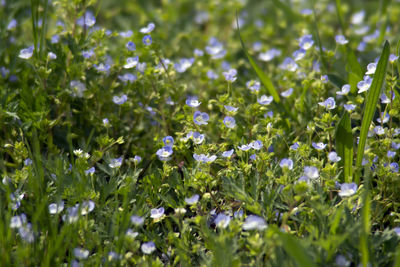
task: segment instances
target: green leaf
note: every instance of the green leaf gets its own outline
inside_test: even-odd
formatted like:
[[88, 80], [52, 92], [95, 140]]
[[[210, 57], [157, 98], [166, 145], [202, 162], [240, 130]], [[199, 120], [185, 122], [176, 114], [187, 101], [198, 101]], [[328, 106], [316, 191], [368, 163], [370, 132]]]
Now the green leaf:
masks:
[[353, 148], [353, 138], [351, 125], [351, 121], [349, 113], [345, 111], [342, 117], [337, 126], [336, 131], [335, 137], [336, 145], [336, 151], [342, 159], [340, 162], [344, 169], [344, 181], [349, 184], [352, 180]]
[[316, 266], [311, 258], [308, 254], [307, 251], [292, 235], [280, 232], [278, 232], [279, 236], [283, 243], [284, 248], [289, 255], [293, 258], [300, 267], [312, 267]]
[[272, 0], [273, 3], [275, 7], [282, 10], [283, 12], [287, 17], [289, 21], [296, 21], [302, 18], [301, 17], [298, 13], [296, 13], [287, 5], [281, 1], [277, 0]]
[[342, 32], [342, 33], [344, 36], [346, 32], [346, 28], [344, 23], [342, 10], [341, 7], [341, 2], [340, 0], [336, 0], [336, 10], [339, 22]]
[[335, 74], [331, 74], [333, 73], [329, 74], [328, 73], [328, 77], [329, 81], [340, 89], [341, 89], [341, 88], [345, 83], [346, 85], [346, 81], [345, 81], [341, 78]]
[[357, 59], [357, 58], [352, 49], [351, 49], [348, 45], [346, 50], [347, 52], [347, 63], [349, 68], [349, 72], [356, 74], [358, 77], [358, 78], [362, 79], [363, 77], [363, 71], [361, 66]]
[[363, 113], [359, 143], [357, 150], [356, 167], [357, 173], [355, 181], [358, 185], [360, 176], [359, 172], [364, 154], [364, 150], [369, 127], [373, 118], [382, 87], [385, 79], [388, 62], [390, 51], [390, 46], [388, 41], [386, 41], [375, 72], [372, 83], [368, 92], [365, 103]]

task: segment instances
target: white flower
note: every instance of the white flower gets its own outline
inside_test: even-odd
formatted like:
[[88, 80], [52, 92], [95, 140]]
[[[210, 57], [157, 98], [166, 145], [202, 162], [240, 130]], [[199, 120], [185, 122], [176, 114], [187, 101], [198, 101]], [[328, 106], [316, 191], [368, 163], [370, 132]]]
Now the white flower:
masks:
[[144, 222], [144, 218], [140, 216], [136, 215], [132, 215], [130, 219], [132, 224], [136, 225], [134, 226], [139, 226], [143, 224]]
[[23, 225], [27, 223], [27, 219], [25, 214], [20, 214], [22, 215], [19, 215], [11, 217], [10, 224], [10, 228], [19, 228], [23, 226]]
[[374, 74], [376, 70], [377, 64], [375, 63], [369, 63], [367, 66], [367, 70], [366, 74]]
[[122, 157], [118, 157], [120, 158], [115, 158], [111, 159], [110, 164], [109, 162], [109, 167], [112, 168], [117, 168], [121, 166], [122, 164], [122, 159], [123, 161]]
[[155, 24], [154, 23], [150, 23], [145, 27], [141, 28], [140, 31], [141, 33], [146, 34], [150, 33], [154, 30], [155, 26]]
[[81, 209], [80, 210], [81, 215], [85, 215], [89, 213], [94, 210], [95, 204], [92, 200], [87, 200], [89, 201], [83, 201], [81, 205], [77, 204], [76, 207]]
[[153, 253], [156, 249], [155, 243], [151, 241], [147, 242], [146, 242], [141, 245], [141, 249], [144, 254], [149, 254]]
[[343, 45], [347, 44], [349, 41], [344, 37], [346, 36], [340, 35], [336, 35], [335, 38], [335, 40], [338, 44]]
[[151, 209], [150, 213], [151, 211], [151, 213], [150, 217], [154, 219], [158, 219], [162, 217], [164, 214], [164, 209], [165, 208], [161, 207], [158, 209]]
[[242, 227], [244, 231], [245, 230], [264, 230], [267, 226], [267, 224], [263, 218], [255, 215], [249, 215], [245, 220]]
[[349, 84], [344, 84], [341, 89], [342, 90], [335, 93], [338, 95], [347, 95], [350, 91], [351, 88]]
[[340, 188], [339, 195], [339, 196], [344, 197], [350, 196], [356, 193], [358, 187], [356, 183], [343, 183]]
[[261, 97], [257, 99], [257, 102], [262, 105], [268, 105], [273, 101], [273, 97], [271, 96], [262, 95]]
[[134, 57], [130, 57], [126, 59], [126, 63], [123, 67], [126, 69], [130, 69], [131, 68], [136, 67], [139, 62], [139, 60], [138, 56]]
[[226, 228], [229, 224], [231, 220], [231, 217], [227, 215], [223, 214], [225, 213], [222, 213], [218, 214], [214, 221], [215, 225], [219, 228]]
[[50, 215], [51, 214], [57, 214], [63, 211], [64, 207], [64, 203], [65, 202], [61, 201], [57, 203], [51, 203], [48, 207]]
[[19, 57], [23, 59], [28, 59], [32, 57], [34, 49], [34, 46], [30, 46], [30, 47], [20, 50]]
[[89, 255], [89, 251], [85, 249], [81, 248], [77, 247], [79, 248], [74, 248], [73, 252], [75, 257], [78, 259], [82, 260], [87, 258]]
[[313, 166], [305, 166], [304, 169], [304, 173], [307, 177], [311, 179], [315, 179], [319, 177], [319, 172], [317, 168]]

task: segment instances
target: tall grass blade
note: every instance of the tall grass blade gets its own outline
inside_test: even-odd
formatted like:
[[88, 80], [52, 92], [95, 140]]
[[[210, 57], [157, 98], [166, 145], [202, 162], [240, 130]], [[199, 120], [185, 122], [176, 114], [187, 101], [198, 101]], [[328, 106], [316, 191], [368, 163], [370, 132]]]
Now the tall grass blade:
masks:
[[349, 184], [352, 180], [353, 148], [353, 139], [350, 116], [348, 112], [345, 112], [342, 117], [337, 126], [336, 131], [336, 138], [335, 136], [336, 144], [336, 151], [342, 159], [341, 164], [344, 169], [344, 181]]
[[284, 248], [289, 255], [293, 258], [300, 267], [314, 267], [316, 266], [311, 258], [308, 254], [306, 249], [292, 236], [289, 234], [278, 232], [280, 238], [283, 243]]
[[339, 22], [342, 32], [342, 34], [346, 36], [346, 27], [344, 23], [342, 10], [341, 7], [341, 0], [336, 0], [336, 11], [338, 18]]
[[379, 98], [382, 87], [385, 79], [388, 62], [390, 51], [390, 46], [388, 41], [386, 41], [378, 63], [376, 71], [371, 85], [367, 95], [364, 107], [360, 134], [359, 143], [357, 150], [356, 167], [356, 172], [357, 172], [355, 181], [359, 185], [360, 173], [360, 169], [362, 162], [368, 131], [376, 109], [377, 102]]

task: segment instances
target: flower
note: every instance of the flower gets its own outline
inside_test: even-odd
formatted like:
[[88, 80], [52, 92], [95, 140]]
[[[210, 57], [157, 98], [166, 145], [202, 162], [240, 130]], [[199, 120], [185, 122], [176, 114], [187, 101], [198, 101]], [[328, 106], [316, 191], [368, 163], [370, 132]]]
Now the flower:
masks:
[[33, 161], [29, 158], [28, 158], [24, 160], [24, 164], [25, 166], [29, 166], [33, 164]]
[[397, 60], [398, 60], [399, 57], [394, 54], [390, 54], [389, 58], [389, 62], [392, 63], [393, 63]]
[[263, 146], [262, 142], [259, 140], [258, 140], [251, 142], [249, 145], [250, 147], [256, 150], [260, 150]]
[[230, 116], [226, 116], [223, 121], [223, 123], [224, 123], [226, 127], [230, 128], [234, 128], [236, 126], [236, 122], [234, 118]]
[[30, 47], [20, 50], [19, 54], [19, 58], [26, 59], [28, 59], [32, 57], [34, 49], [34, 46], [28, 46]]
[[81, 248], [77, 247], [79, 248], [74, 248], [73, 253], [76, 258], [81, 260], [86, 259], [89, 255], [89, 251], [85, 249]]
[[128, 51], [135, 51], [136, 49], [136, 48], [135, 44], [131, 41], [130, 41], [126, 43], [125, 47], [126, 47]]
[[363, 77], [365, 78], [361, 81], [357, 83], [358, 93], [361, 93], [367, 91], [370, 87], [372, 82], [372, 78], [368, 75]]
[[239, 109], [237, 108], [232, 106], [224, 105], [224, 108], [229, 112], [233, 112], [233, 113], [237, 111]]
[[199, 199], [199, 195], [197, 194], [193, 195], [193, 196], [189, 198], [185, 198], [185, 203], [189, 205], [192, 205], [197, 203]]
[[193, 138], [193, 142], [196, 144], [200, 144], [204, 141], [205, 137], [205, 135], [203, 134], [198, 133], [200, 132], [194, 132], [191, 137]]
[[215, 155], [209, 156], [210, 155], [200, 154], [200, 155], [195, 153], [194, 152], [193, 157], [196, 161], [198, 161], [202, 163], [210, 163], [216, 160], [217, 157]]
[[31, 224], [29, 223], [27, 223], [18, 228], [18, 232], [19, 232], [21, 238], [25, 241], [29, 243], [32, 243], [34, 240], [34, 235]]
[[299, 144], [297, 142], [292, 145], [290, 147], [291, 150], [295, 150], [295, 151], [299, 148]]
[[227, 158], [231, 157], [234, 151], [234, 149], [230, 149], [232, 150], [224, 151], [222, 154], [223, 157]]
[[377, 64], [378, 63], [369, 63], [367, 66], [367, 70], [366, 74], [374, 74], [376, 70]]
[[203, 113], [199, 111], [197, 111], [194, 113], [193, 120], [197, 125], [206, 125], [208, 124], [209, 116], [207, 113]]
[[389, 158], [393, 158], [396, 154], [396, 152], [394, 151], [388, 150], [387, 153], [387, 157]]
[[70, 83], [70, 87], [71, 87], [73, 91], [73, 95], [75, 95], [79, 97], [83, 97], [83, 94], [86, 89], [85, 84], [84, 84], [81, 82], [76, 80], [72, 80]]
[[299, 49], [295, 51], [294, 51], [292, 55], [295, 61], [297, 61], [303, 59], [306, 54], [306, 50], [303, 49], [301, 48]]
[[194, 55], [198, 57], [200, 57], [204, 55], [204, 51], [199, 49], [194, 49]]
[[329, 98], [322, 102], [317, 103], [319, 104], [319, 105], [324, 107], [329, 110], [335, 109], [336, 105], [335, 101], [333, 97], [329, 97]]
[[377, 126], [372, 130], [378, 135], [383, 135], [385, 133], [385, 129], [381, 126]]
[[168, 161], [173, 153], [173, 151], [171, 147], [169, 146], [164, 146], [164, 147], [158, 150], [157, 150], [156, 154], [161, 161]]
[[96, 70], [100, 72], [105, 72], [110, 71], [108, 70], [112, 67], [108, 64], [100, 63], [99, 65], [95, 64], [93, 65]]
[[123, 158], [121, 157], [117, 158], [114, 158], [110, 160], [109, 167], [112, 168], [117, 168], [121, 166], [122, 164], [122, 162]]
[[128, 238], [132, 238], [132, 239], [136, 238], [139, 234], [138, 232], [134, 232], [132, 229], [128, 228], [125, 234]]
[[120, 96], [113, 96], [113, 102], [118, 105], [120, 105], [124, 104], [127, 100], [127, 95], [123, 94], [123, 95], [119, 97]]
[[338, 154], [334, 151], [330, 152], [328, 155], [328, 159], [332, 162], [339, 162], [341, 159], [341, 157], [337, 155]]
[[135, 57], [129, 57], [126, 59], [126, 63], [123, 67], [126, 69], [128, 69], [136, 67], [139, 62], [139, 57], [137, 56]]
[[48, 52], [48, 53], [47, 57], [51, 60], [58, 58], [57, 57], [57, 55], [56, 54], [52, 52]]
[[155, 243], [151, 241], [147, 242], [146, 242], [141, 245], [141, 249], [144, 254], [149, 254], [153, 253], [156, 249]]
[[209, 41], [207, 46], [205, 47], [206, 53], [210, 55], [212, 59], [218, 59], [224, 57], [226, 53], [226, 51], [223, 46], [223, 44], [219, 42], [216, 38], [212, 37]]
[[131, 223], [135, 225], [135, 226], [139, 226], [143, 224], [144, 222], [144, 218], [140, 216], [136, 215], [132, 215], [130, 218]]
[[259, 60], [267, 62], [272, 60], [272, 59], [281, 55], [281, 51], [277, 49], [273, 48], [265, 52], [259, 54], [258, 58]]
[[25, 214], [22, 213], [21, 215], [18, 215], [11, 217], [10, 224], [10, 228], [19, 228], [26, 224], [27, 223], [27, 219]]
[[345, 84], [341, 87], [341, 91], [336, 92], [337, 95], [346, 95], [350, 92], [350, 88], [351, 88], [349, 84]]
[[242, 146], [238, 146], [239, 149], [243, 151], [246, 151], [250, 149], [251, 147], [251, 145], [249, 145], [243, 144]]
[[212, 70], [209, 70], [207, 73], [207, 77], [212, 80], [218, 79], [219, 76]]
[[187, 69], [191, 67], [194, 62], [194, 58], [183, 58], [173, 65], [178, 73], [182, 73], [186, 71]]
[[351, 111], [355, 109], [356, 107], [356, 105], [352, 104], [344, 104], [343, 106], [346, 110], [350, 112]]
[[288, 90], [281, 92], [281, 96], [286, 98], [292, 95], [293, 91], [293, 88], [289, 88]]
[[92, 12], [91, 11], [87, 11], [86, 13], [79, 18], [78, 18], [76, 22], [77, 24], [78, 25], [82, 27], [85, 26], [91, 27], [96, 23], [96, 19]]
[[151, 212], [150, 217], [154, 219], [158, 219], [162, 217], [164, 214], [164, 209], [165, 208], [161, 207], [157, 209], [151, 209], [150, 214]]
[[140, 29], [140, 32], [144, 34], [148, 34], [152, 32], [154, 30], [155, 26], [155, 24], [151, 22], [151, 24], [150, 22], [147, 26]]
[[89, 200], [87, 201], [83, 201], [81, 205], [77, 204], [76, 207], [81, 209], [80, 210], [81, 215], [85, 215], [89, 213], [94, 210], [95, 204], [93, 201]]
[[48, 207], [50, 215], [51, 214], [57, 214], [63, 211], [64, 207], [64, 203], [65, 202], [61, 201], [57, 203], [51, 203]]
[[247, 81], [246, 83], [246, 87], [253, 92], [258, 92], [260, 88], [260, 82], [258, 81], [250, 80], [252, 81]]
[[343, 197], [347, 197], [352, 195], [356, 193], [358, 187], [356, 183], [343, 183], [340, 188], [339, 195], [339, 196]]
[[135, 74], [127, 73], [123, 75], [118, 75], [118, 78], [124, 83], [129, 82], [131, 83], [137, 80], [137, 76]]
[[226, 228], [229, 224], [231, 220], [231, 217], [223, 213], [219, 213], [221, 214], [218, 214], [214, 221], [215, 225], [219, 228]]
[[398, 150], [400, 147], [400, 143], [392, 142], [391, 147], [394, 149]]
[[283, 69], [293, 72], [297, 70], [298, 66], [296, 62], [291, 58], [290, 57], [286, 57], [280, 67]]
[[340, 35], [336, 35], [335, 38], [336, 43], [341, 44], [339, 45], [344, 45], [348, 43], [348, 40], [344, 37], [346, 36]]
[[311, 48], [313, 46], [314, 42], [312, 38], [312, 35], [306, 35], [302, 36], [299, 40], [299, 45], [302, 49], [307, 50]]
[[150, 35], [145, 35], [142, 40], [143, 44], [147, 46], [151, 45], [152, 43], [152, 39]]
[[124, 38], [128, 38], [132, 36], [133, 34], [132, 30], [129, 30], [125, 32], [119, 32], [119, 35]]
[[268, 105], [273, 101], [273, 97], [271, 96], [262, 95], [261, 97], [257, 99], [257, 102], [262, 105]]
[[194, 107], [194, 108], [198, 107], [201, 103], [202, 102], [199, 102], [197, 97], [193, 96], [192, 97], [188, 97], [185, 103], [190, 107]]
[[223, 74], [225, 77], [226, 81], [230, 82], [234, 82], [237, 78], [236, 76], [237, 74], [237, 70], [235, 69], [230, 69], [226, 72], [223, 72]]
[[304, 174], [305, 174], [307, 178], [311, 179], [315, 179], [319, 177], [319, 172], [317, 168], [313, 166], [305, 166], [304, 169]]
[[264, 230], [267, 226], [267, 224], [263, 218], [255, 215], [250, 215], [248, 216], [247, 216], [242, 226], [243, 230]]
[[293, 161], [289, 158], [283, 158], [280, 162], [280, 164], [279, 164], [282, 169], [286, 169], [285, 168], [289, 170], [292, 170], [293, 168]]
[[379, 117], [377, 118], [377, 122], [380, 123], [384, 124], [388, 122], [390, 118], [390, 115], [388, 113], [384, 114], [384, 112], [381, 112], [381, 116], [384, 118], [381, 120], [381, 117]]
[[163, 138], [163, 142], [165, 145], [166, 146], [172, 147], [174, 143], [174, 141], [173, 137], [169, 136], [167, 136]]
[[326, 146], [327, 145], [321, 142], [318, 143], [312, 142], [312, 146], [316, 149], [319, 150], [323, 150]]

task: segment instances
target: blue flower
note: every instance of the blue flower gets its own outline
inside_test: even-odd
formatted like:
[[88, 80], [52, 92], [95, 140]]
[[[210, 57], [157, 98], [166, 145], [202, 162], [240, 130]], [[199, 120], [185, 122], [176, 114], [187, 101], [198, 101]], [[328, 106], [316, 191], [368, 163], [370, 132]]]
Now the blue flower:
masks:
[[390, 163], [389, 166], [392, 172], [397, 173], [399, 172], [399, 164], [394, 162], [395, 163]]
[[281, 96], [286, 98], [292, 95], [293, 91], [293, 88], [289, 88], [288, 90], [282, 92], [281, 95]]
[[112, 168], [119, 168], [122, 164], [123, 158], [121, 157], [117, 158], [114, 158], [110, 160], [109, 167]]
[[155, 28], [155, 24], [153, 23], [149, 23], [147, 26], [140, 29], [140, 32], [144, 34], [148, 34], [152, 32], [154, 29]]
[[252, 148], [251, 145], [249, 145], [243, 144], [242, 146], [238, 146], [239, 149], [243, 151], [246, 151]]
[[129, 30], [125, 32], [120, 32], [119, 35], [124, 38], [128, 38], [132, 36], [133, 34], [132, 30]]
[[339, 45], [344, 45], [348, 43], [349, 42], [345, 37], [344, 35], [336, 35], [335, 38], [336, 43], [341, 44]]
[[346, 110], [350, 112], [351, 111], [355, 109], [356, 107], [356, 105], [352, 104], [344, 104], [343, 106]]
[[289, 158], [283, 158], [280, 162], [280, 164], [279, 164], [282, 169], [287, 168], [288, 170], [292, 170], [293, 168], [293, 161]]
[[396, 151], [392, 151], [391, 150], [387, 151], [387, 156], [388, 158], [392, 158], [396, 155]]
[[267, 62], [270, 61], [276, 57], [280, 56], [281, 55], [281, 51], [277, 49], [273, 48], [263, 53], [260, 53], [258, 57], [259, 60]]
[[109, 121], [108, 118], [104, 118], [103, 121], [102, 121], [104, 126], [108, 126], [109, 125]]
[[229, 112], [233, 112], [233, 113], [237, 111], [239, 109], [237, 108], [232, 106], [224, 105], [224, 108]]
[[372, 78], [369, 76], [364, 76], [364, 79], [361, 81], [357, 83], [357, 88], [359, 89], [358, 92], [359, 94], [363, 92], [368, 91], [368, 90], [370, 87], [372, 82]]
[[147, 242], [146, 242], [141, 245], [141, 249], [144, 254], [149, 254], [153, 253], [156, 249], [155, 243], [151, 241]]
[[183, 58], [173, 65], [178, 73], [182, 73], [186, 71], [187, 69], [191, 67], [194, 62], [194, 58]]
[[28, 158], [24, 160], [24, 165], [27, 166], [34, 164], [33, 163], [33, 161], [29, 158]]
[[262, 142], [259, 140], [255, 140], [257, 141], [254, 141], [249, 144], [251, 148], [255, 149], [256, 150], [260, 150], [263, 146]]
[[92, 12], [91, 11], [87, 11], [84, 15], [77, 19], [77, 25], [82, 26], [80, 27], [86, 26], [91, 27], [96, 23], [96, 19]]
[[85, 50], [81, 52], [82, 56], [87, 59], [88, 58], [90, 58], [94, 56], [95, 54], [93, 50], [94, 49], [89, 49], [91, 50]]
[[292, 58], [288, 57], [286, 57], [280, 67], [283, 69], [293, 72], [297, 70], [298, 69], [298, 65]]
[[230, 116], [226, 116], [223, 121], [223, 123], [224, 123], [226, 127], [230, 128], [234, 128], [236, 126], [236, 122], [234, 118]]
[[218, 59], [224, 57], [226, 53], [226, 51], [223, 46], [217, 39], [213, 37], [213, 38], [210, 39], [208, 44], [205, 49], [207, 54], [209, 54], [210, 55], [212, 59]]
[[139, 226], [143, 224], [144, 222], [144, 218], [140, 216], [136, 215], [132, 215], [130, 218], [131, 223], [135, 225], [135, 226]]
[[250, 157], [251, 160], [256, 160], [256, 156], [257, 158], [256, 154], [252, 154]]
[[334, 151], [330, 152], [328, 155], [328, 159], [332, 162], [339, 162], [341, 159], [341, 157], [337, 155], [338, 154]]
[[326, 146], [327, 145], [321, 142], [318, 143], [312, 142], [312, 146], [316, 149], [319, 150], [323, 150]]
[[126, 69], [130, 69], [131, 68], [136, 67], [139, 62], [139, 60], [138, 56], [134, 57], [129, 57], [126, 59], [126, 63], [123, 67]]
[[173, 151], [171, 147], [169, 146], [164, 146], [163, 148], [159, 149], [156, 153], [156, 154], [161, 161], [167, 161], [171, 158], [170, 157], [173, 153]]
[[294, 51], [292, 55], [295, 61], [299, 61], [299, 60], [303, 59], [306, 54], [306, 50], [305, 50], [301, 48], [299, 49], [295, 51]]
[[135, 44], [131, 41], [130, 41], [126, 44], [126, 49], [127, 47], [128, 51], [135, 51], [136, 49], [136, 48]]
[[273, 101], [273, 97], [271, 96], [262, 95], [261, 97], [257, 99], [257, 102], [262, 105], [268, 105]]
[[95, 167], [92, 167], [87, 170], [85, 172], [86, 175], [94, 174], [95, 171]]
[[339, 95], [347, 95], [350, 91], [351, 88], [349, 84], [345, 84], [341, 87], [341, 91], [337, 91], [336, 94]]
[[370, 74], [374, 74], [376, 70], [377, 64], [378, 63], [373, 62], [371, 64], [370, 62], [367, 66], [367, 70], [366, 74], [368, 75]]
[[299, 39], [299, 45], [302, 49], [307, 50], [311, 48], [313, 46], [314, 42], [312, 38], [312, 35], [305, 35], [300, 38]]
[[297, 142], [292, 145], [290, 147], [291, 150], [295, 150], [295, 151], [299, 148], [299, 144]]
[[207, 73], [207, 77], [212, 80], [218, 79], [219, 75], [218, 77], [218, 73], [217, 75], [213, 70], [209, 70]]
[[389, 58], [389, 62], [393, 64], [396, 60], [398, 60], [399, 57], [394, 54], [390, 54]]
[[158, 219], [162, 217], [164, 215], [164, 211], [165, 212], [163, 207], [161, 207], [157, 209], [151, 209], [150, 213], [150, 217], [154, 219]]
[[232, 150], [224, 151], [222, 154], [223, 157], [227, 158], [231, 157], [234, 151], [234, 149], [230, 149]]
[[130, 82], [131, 83], [137, 80], [137, 76], [135, 74], [127, 73], [123, 75], [118, 75], [118, 78], [124, 83]]
[[231, 217], [227, 215], [223, 214], [225, 213], [222, 213], [218, 214], [214, 221], [215, 225], [219, 228], [226, 228], [229, 224], [231, 220]]
[[199, 195], [197, 194], [193, 195], [193, 196], [189, 198], [185, 198], [185, 203], [189, 205], [192, 205], [197, 203], [199, 199]]
[[200, 132], [195, 132], [193, 133], [192, 133], [191, 137], [193, 138], [193, 142], [196, 144], [200, 144], [204, 141], [205, 137], [205, 135], [203, 134], [198, 133]]
[[383, 135], [385, 133], [385, 129], [381, 126], [377, 126], [372, 130], [378, 135]]
[[237, 70], [235, 69], [229, 69], [229, 71], [225, 72], [223, 72], [223, 74], [225, 77], [226, 81], [231, 82], [232, 82], [236, 81], [237, 77], [236, 78], [237, 72]]
[[96, 70], [100, 72], [105, 72], [109, 71], [110, 67], [110, 65], [108, 64], [100, 63], [99, 65], [95, 64], [93, 65]]
[[324, 107], [329, 110], [335, 109], [336, 105], [335, 101], [333, 97], [329, 97], [329, 98], [322, 102], [317, 103], [319, 104], [319, 105]]
[[255, 215], [250, 215], [248, 216], [247, 216], [242, 226], [243, 230], [247, 231], [250, 230], [264, 230], [267, 226], [267, 224], [263, 218]]
[[151, 45], [152, 43], [152, 39], [150, 35], [145, 35], [142, 40], [143, 44], [147, 46]]
[[14, 19], [12, 19], [7, 26], [7, 30], [11, 30], [15, 28], [16, 28], [17, 24], [17, 21]]
[[190, 107], [194, 107], [194, 108], [198, 107], [201, 103], [202, 102], [199, 102], [197, 97], [193, 96], [192, 97], [188, 97], [185, 103]]
[[252, 91], [253, 92], [258, 92], [260, 88], [260, 82], [258, 81], [250, 80], [252, 81], [247, 81], [246, 83], [246, 87]]
[[167, 136], [163, 138], [163, 143], [164, 141], [165, 146], [173, 147], [174, 141], [173, 137], [169, 136]]
[[133, 162], [136, 164], [140, 163], [142, 160], [142, 158], [140, 156], [136, 155], [135, 155], [133, 159]]
[[391, 147], [394, 149], [398, 150], [400, 147], [400, 143], [392, 142]]
[[209, 116], [208, 114], [204, 112], [205, 113], [199, 112], [201, 111], [197, 111], [194, 113], [193, 120], [197, 125], [206, 125], [208, 124]]
[[127, 97], [124, 93], [121, 97], [117, 96], [113, 96], [113, 102], [118, 105], [120, 105], [124, 104], [127, 100]]
[[310, 179], [315, 179], [319, 177], [319, 172], [317, 168], [313, 166], [305, 166], [304, 169], [304, 174]]
[[200, 57], [204, 55], [204, 52], [203, 51], [199, 49], [195, 49], [194, 51], [194, 55], [198, 57]]
[[217, 157], [214, 155], [208, 156], [210, 155], [200, 154], [200, 155], [195, 153], [194, 152], [193, 157], [196, 161], [198, 161], [202, 163], [210, 163], [216, 160]]
[[339, 196], [343, 197], [347, 197], [352, 195], [356, 193], [358, 187], [356, 183], [342, 183], [340, 187]]
[[28, 59], [32, 57], [34, 49], [34, 46], [30, 46], [30, 47], [20, 50], [19, 55], [20, 58], [24, 59]]

